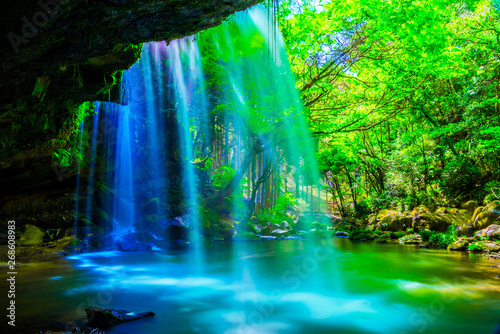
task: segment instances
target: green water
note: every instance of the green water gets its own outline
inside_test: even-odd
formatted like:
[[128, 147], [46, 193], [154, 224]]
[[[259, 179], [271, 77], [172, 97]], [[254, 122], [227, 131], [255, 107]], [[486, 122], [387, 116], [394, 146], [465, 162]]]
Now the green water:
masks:
[[416, 333], [491, 333], [500, 321], [500, 262], [469, 253], [421, 249], [414, 246], [353, 242], [347, 239], [337, 238], [327, 241], [286, 240], [239, 243], [219, 242], [206, 250], [205, 272], [198, 274], [190, 251], [173, 254], [162, 252], [128, 254], [112, 252], [89, 254], [73, 257], [60, 262], [19, 268], [16, 299], [17, 305], [17, 333], [29, 333], [55, 322], [71, 322], [86, 317], [82, 309], [91, 305], [135, 311], [154, 311], [156, 316], [112, 328], [105, 333]]

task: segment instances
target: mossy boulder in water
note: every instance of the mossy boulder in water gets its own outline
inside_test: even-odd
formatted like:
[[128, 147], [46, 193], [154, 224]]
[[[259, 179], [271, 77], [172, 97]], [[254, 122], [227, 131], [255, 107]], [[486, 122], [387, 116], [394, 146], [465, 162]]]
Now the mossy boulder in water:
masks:
[[474, 215], [473, 214], [475, 210], [478, 206], [478, 204], [476, 201], [472, 200], [470, 200], [463, 204], [462, 203], [462, 208], [466, 210], [470, 215]]
[[280, 229], [286, 230], [290, 230], [291, 229], [290, 224], [286, 221], [282, 221], [280, 224]]
[[393, 210], [381, 210], [376, 218], [376, 227], [382, 230], [387, 231], [393, 231], [404, 230], [411, 226], [411, 217], [405, 215], [397, 211]]
[[469, 243], [467, 240], [462, 238], [454, 242], [447, 247], [448, 250], [463, 251], [468, 249]]
[[438, 208], [434, 213], [432, 212], [424, 206], [419, 206], [413, 210], [411, 214], [412, 218], [412, 226], [415, 231], [429, 230], [441, 232], [446, 232], [450, 225], [462, 226], [466, 227], [469, 221], [469, 217], [466, 210], [453, 208]]
[[147, 233], [129, 233], [127, 234], [121, 235], [115, 238], [113, 242], [114, 248], [120, 251], [125, 252], [150, 251], [152, 248], [152, 244], [154, 240], [154, 237]]
[[482, 240], [484, 241], [479, 241], [472, 243], [468, 247], [470, 251], [475, 252], [499, 252], [500, 250], [500, 245], [498, 242], [486, 240]]
[[281, 229], [277, 228], [279, 229], [275, 229], [272, 233], [273, 236], [280, 237], [284, 237], [288, 235], [290, 231]]
[[400, 243], [405, 244], [418, 244], [422, 242], [422, 240], [421, 236], [417, 233], [413, 234], [410, 234], [399, 238]]
[[471, 214], [469, 214], [467, 210], [454, 208], [440, 207], [434, 213], [434, 214], [439, 222], [441, 220], [447, 222], [442, 225], [448, 227], [449, 225], [453, 225], [461, 228], [465, 230], [470, 222]]
[[486, 241], [483, 241], [484, 246], [484, 250], [488, 252], [496, 252], [500, 251], [500, 244], [497, 242], [488, 240], [484, 240]]
[[500, 240], [500, 225], [497, 224], [493, 224], [482, 230], [477, 231], [475, 235], [477, 238], [484, 237], [488, 237], [489, 239], [496, 240]]

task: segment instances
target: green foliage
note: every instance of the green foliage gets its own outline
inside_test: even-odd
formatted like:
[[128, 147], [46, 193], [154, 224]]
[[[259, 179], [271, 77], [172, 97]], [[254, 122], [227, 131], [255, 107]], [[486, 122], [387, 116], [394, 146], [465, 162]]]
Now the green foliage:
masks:
[[428, 242], [430, 241], [430, 237], [436, 233], [436, 232], [429, 230], [423, 230], [419, 232], [419, 233], [421, 237], [423, 242]]
[[467, 190], [472, 191], [477, 181], [482, 176], [479, 168], [473, 161], [460, 157], [453, 160], [444, 167], [442, 175], [442, 182], [441, 186], [444, 192], [450, 196], [455, 197], [467, 191]]
[[404, 237], [406, 234], [403, 232], [390, 232], [390, 238], [393, 239], [398, 239]]
[[423, 242], [429, 242], [429, 244], [435, 247], [443, 248], [447, 248], [450, 244], [458, 240], [457, 234], [455, 226], [449, 226], [446, 233], [439, 233], [434, 231], [424, 230], [419, 233], [422, 238]]
[[488, 0], [456, 1], [389, 2], [382, 0], [354, 0], [346, 2], [323, 1], [321, 7], [313, 0], [296, 1], [286, 0], [281, 5], [280, 26], [304, 102], [308, 109], [311, 131], [318, 139], [318, 161], [336, 205], [343, 214], [362, 214], [365, 209], [397, 208], [404, 211], [426, 202], [442, 204], [458, 196], [468, 196], [480, 201], [493, 190], [485, 185], [500, 181], [500, 125], [499, 91], [500, 73], [496, 67], [500, 52], [496, 31], [500, 31], [499, 15]]
[[401, 244], [402, 242], [403, 244], [409, 241], [411, 241], [415, 239], [414, 235], [412, 234], [408, 235], [406, 235], [399, 238], [398, 238]]
[[320, 222], [313, 222], [313, 224], [312, 225], [315, 230], [320, 231], [326, 231], [328, 227], [328, 224]]
[[476, 242], [468, 245], [468, 250], [471, 252], [480, 252], [484, 250], [485, 249], [485, 245], [481, 242]]
[[354, 230], [349, 233], [349, 238], [353, 239], [354, 240], [366, 239], [367, 240], [373, 240], [374, 238], [373, 232], [367, 229], [357, 229], [359, 230]]
[[307, 206], [303, 200], [295, 198], [292, 193], [288, 192], [281, 196], [276, 199], [276, 204], [273, 208], [264, 210], [260, 213], [256, 215], [257, 222], [261, 225], [265, 226], [269, 222], [272, 224], [279, 224], [284, 221], [288, 222], [288, 223], [293, 230], [293, 226], [294, 228], [293, 218], [300, 216], [301, 213], [307, 209]]
[[212, 176], [212, 185], [218, 188], [222, 188], [227, 186], [234, 176], [236, 172], [235, 169], [230, 166], [226, 165], [221, 166], [215, 170]]
[[83, 158], [82, 153], [78, 150], [70, 148], [69, 149], [61, 148], [53, 153], [52, 159], [52, 163], [57, 166], [64, 167], [73, 167], [77, 166], [81, 162]]
[[257, 229], [256, 228], [252, 223], [248, 222], [244, 223], [241, 223], [237, 224], [236, 228], [238, 232], [238, 234], [245, 232], [256, 234], [258, 233]]

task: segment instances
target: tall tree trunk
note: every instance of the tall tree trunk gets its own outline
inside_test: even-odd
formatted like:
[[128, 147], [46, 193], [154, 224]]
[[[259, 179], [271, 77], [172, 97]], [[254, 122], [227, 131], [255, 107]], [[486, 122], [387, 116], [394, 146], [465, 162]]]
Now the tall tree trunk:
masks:
[[222, 204], [223, 200], [234, 192], [237, 188], [255, 156], [260, 153], [264, 151], [261, 141], [257, 139], [246, 155], [245, 158], [240, 167], [227, 186], [222, 189], [219, 192], [216, 197], [216, 204]]

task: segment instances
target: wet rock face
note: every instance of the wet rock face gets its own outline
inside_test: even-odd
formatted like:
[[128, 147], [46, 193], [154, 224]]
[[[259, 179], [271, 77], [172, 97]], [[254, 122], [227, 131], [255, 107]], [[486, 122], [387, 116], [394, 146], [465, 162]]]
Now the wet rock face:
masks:
[[52, 154], [58, 149], [65, 148], [74, 137], [79, 123], [77, 108], [83, 101], [118, 101], [121, 72], [135, 63], [140, 56], [142, 42], [177, 39], [217, 25], [233, 13], [247, 8], [260, 2], [259, 0], [229, 0], [225, 1], [203, 0], [112, 0], [98, 1], [76, 0], [7, 0], [2, 3], [0, 27], [2, 36], [0, 40], [0, 134], [3, 141], [0, 153], [0, 205], [3, 197], [7, 196], [5, 189], [19, 189], [19, 194], [25, 194], [35, 187], [53, 187], [66, 179], [74, 187], [74, 180], [68, 180], [76, 173], [66, 173], [58, 180], [51, 165]]
[[[0, 80], [4, 102], [13, 102], [23, 94], [31, 95], [37, 82], [40, 88], [34, 95], [38, 99], [46, 93], [52, 96], [50, 85], [57, 85], [61, 72], [73, 72], [71, 66], [79, 65], [85, 70], [89, 81], [98, 80], [100, 74], [126, 69], [134, 63], [139, 55], [137, 48], [130, 47], [149, 41], [170, 40], [183, 37], [214, 26], [236, 11], [243, 10], [259, 2], [255, 0], [233, 0], [225, 1], [203, 0], [194, 1], [180, 0], [175, 1], [152, 0], [110, 0], [104, 1], [68, 0], [15, 1], [7, 0], [2, 7], [2, 21], [0, 25], [3, 37], [0, 42], [0, 53], [3, 60], [0, 66]], [[44, 86], [49, 86], [49, 91], [45, 91]], [[68, 78], [76, 73], [69, 73]], [[66, 90], [71, 87], [62, 87]]]

